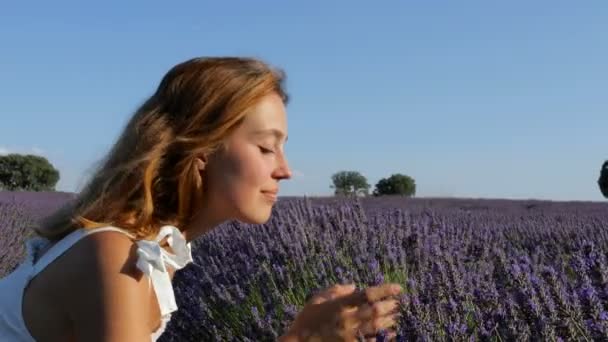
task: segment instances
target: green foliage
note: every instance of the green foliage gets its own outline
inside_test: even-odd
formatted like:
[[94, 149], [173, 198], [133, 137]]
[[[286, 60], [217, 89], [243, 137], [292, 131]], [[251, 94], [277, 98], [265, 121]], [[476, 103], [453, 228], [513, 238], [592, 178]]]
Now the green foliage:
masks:
[[33, 155], [23, 155], [14, 153], [0, 156], [0, 189], [11, 191], [54, 191], [60, 176], [59, 172], [45, 157]]
[[368, 195], [370, 186], [365, 176], [360, 173], [356, 171], [340, 171], [332, 175], [332, 183], [331, 188], [335, 189], [334, 194], [337, 195]]
[[603, 164], [600, 171], [600, 176], [598, 180], [598, 184], [601, 192], [605, 198], [608, 198], [608, 160], [606, 160]]
[[389, 195], [400, 195], [410, 197], [415, 195], [416, 191], [416, 186], [415, 181], [412, 177], [402, 174], [394, 174], [387, 178], [382, 178], [376, 185], [374, 192], [374, 196]]

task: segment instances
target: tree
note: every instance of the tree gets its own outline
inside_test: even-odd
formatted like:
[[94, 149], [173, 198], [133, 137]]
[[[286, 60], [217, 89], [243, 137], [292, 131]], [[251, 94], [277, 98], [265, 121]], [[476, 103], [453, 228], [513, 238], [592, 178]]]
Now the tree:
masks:
[[334, 189], [335, 189], [334, 194], [337, 195], [368, 195], [370, 186], [367, 181], [366, 177], [360, 173], [356, 171], [340, 171], [332, 175], [332, 181], [333, 185], [329, 186]]
[[45, 157], [33, 155], [23, 155], [14, 153], [0, 156], [0, 188], [4, 190], [15, 191], [25, 190], [26, 191], [54, 191], [60, 176], [59, 172]]
[[409, 197], [415, 195], [416, 191], [416, 186], [415, 181], [412, 177], [402, 174], [393, 174], [387, 178], [382, 178], [376, 185], [376, 187], [373, 193], [374, 196], [389, 195], [400, 195]]
[[605, 198], [608, 198], [608, 160], [605, 160], [603, 164], [600, 171], [600, 176], [597, 182], [598, 182], [599, 187], [601, 192]]

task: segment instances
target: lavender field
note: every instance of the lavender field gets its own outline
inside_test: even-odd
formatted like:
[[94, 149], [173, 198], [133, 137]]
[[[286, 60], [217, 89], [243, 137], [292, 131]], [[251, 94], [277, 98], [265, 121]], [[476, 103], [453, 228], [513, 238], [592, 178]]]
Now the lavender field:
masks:
[[[608, 339], [608, 203], [489, 200], [379, 198], [348, 199], [326, 198], [286, 198], [280, 200], [270, 222], [261, 226], [227, 223], [193, 244], [195, 263], [176, 274], [174, 282], [179, 308], [161, 341], [272, 341], [281, 334], [308, 298], [317, 290], [342, 282], [353, 282], [365, 286], [387, 281], [400, 281], [405, 290], [401, 298], [402, 317], [398, 327], [398, 340], [417, 341], [587, 341]], [[70, 194], [54, 193], [6, 193], [0, 193], [0, 277], [10, 271], [22, 257], [25, 232], [41, 218], [70, 198]]]

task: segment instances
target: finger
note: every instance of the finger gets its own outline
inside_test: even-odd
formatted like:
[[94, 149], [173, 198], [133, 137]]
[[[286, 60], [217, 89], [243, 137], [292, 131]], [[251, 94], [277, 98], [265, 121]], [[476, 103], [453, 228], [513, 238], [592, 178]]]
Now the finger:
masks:
[[376, 334], [382, 329], [388, 329], [393, 327], [397, 324], [396, 320], [394, 316], [381, 316], [383, 317], [378, 317], [372, 320], [363, 322], [360, 327], [360, 331], [365, 335], [372, 334]]
[[339, 284], [331, 287], [317, 294], [311, 299], [311, 303], [315, 304], [319, 304], [329, 300], [335, 299], [339, 297], [347, 295], [353, 292], [356, 288], [355, 284]]
[[391, 314], [396, 314], [398, 309], [398, 301], [394, 299], [387, 300], [376, 302], [372, 304], [366, 304], [359, 307], [358, 314], [359, 319], [363, 321], [366, 320], [370, 320], [374, 318], [383, 316]]
[[332, 299], [346, 295], [353, 293], [356, 289], [356, 285], [354, 284], [339, 284], [341, 285], [336, 285], [331, 292], [332, 296]]
[[391, 296], [397, 295], [402, 292], [402, 286], [396, 283], [387, 283], [380, 285], [376, 286], [367, 288], [366, 292], [369, 302], [374, 302], [385, 298]]
[[403, 290], [399, 284], [389, 283], [388, 284], [378, 285], [380, 286], [371, 287], [358, 291], [354, 291], [352, 294], [341, 297], [336, 300], [335, 304], [339, 306], [357, 306], [366, 303], [371, 303], [382, 299], [387, 297], [399, 294]]
[[399, 318], [399, 313], [395, 312], [382, 315], [374, 315], [367, 319], [362, 319], [359, 327], [361, 331], [367, 334], [371, 333], [373, 334], [377, 333], [381, 329], [388, 329], [396, 325]]
[[351, 308], [343, 308], [338, 316], [338, 320], [340, 320], [339, 326], [343, 328], [346, 331], [356, 331], [360, 327], [362, 320], [358, 316], [358, 307], [353, 307]]

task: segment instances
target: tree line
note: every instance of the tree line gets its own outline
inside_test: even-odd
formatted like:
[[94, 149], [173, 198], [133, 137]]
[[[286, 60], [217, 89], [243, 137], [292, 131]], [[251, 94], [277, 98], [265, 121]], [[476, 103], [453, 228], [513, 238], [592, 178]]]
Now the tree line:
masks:
[[[60, 172], [45, 157], [36, 155], [11, 153], [13, 154], [0, 155], [0, 190], [13, 191], [55, 191], [55, 187], [60, 178]], [[370, 196], [371, 186], [366, 177], [357, 171], [342, 170], [332, 174], [330, 188], [334, 189], [334, 195], [341, 196]], [[378, 181], [371, 193], [374, 196], [391, 195], [416, 196], [416, 182], [412, 177], [401, 173], [395, 173]], [[605, 160], [602, 165], [597, 183], [600, 191], [604, 197], [608, 199], [608, 160]]]
[[[370, 190], [371, 186], [368, 182], [367, 178], [358, 171], [349, 171], [343, 170], [332, 175], [332, 184], [330, 188], [334, 189], [334, 195], [339, 196], [366, 196], [370, 195]], [[373, 196], [392, 195], [398, 195], [410, 197], [415, 196], [416, 192], [416, 184], [414, 179], [407, 175], [399, 173], [394, 173], [388, 177], [381, 179], [376, 183], [372, 193]]]

